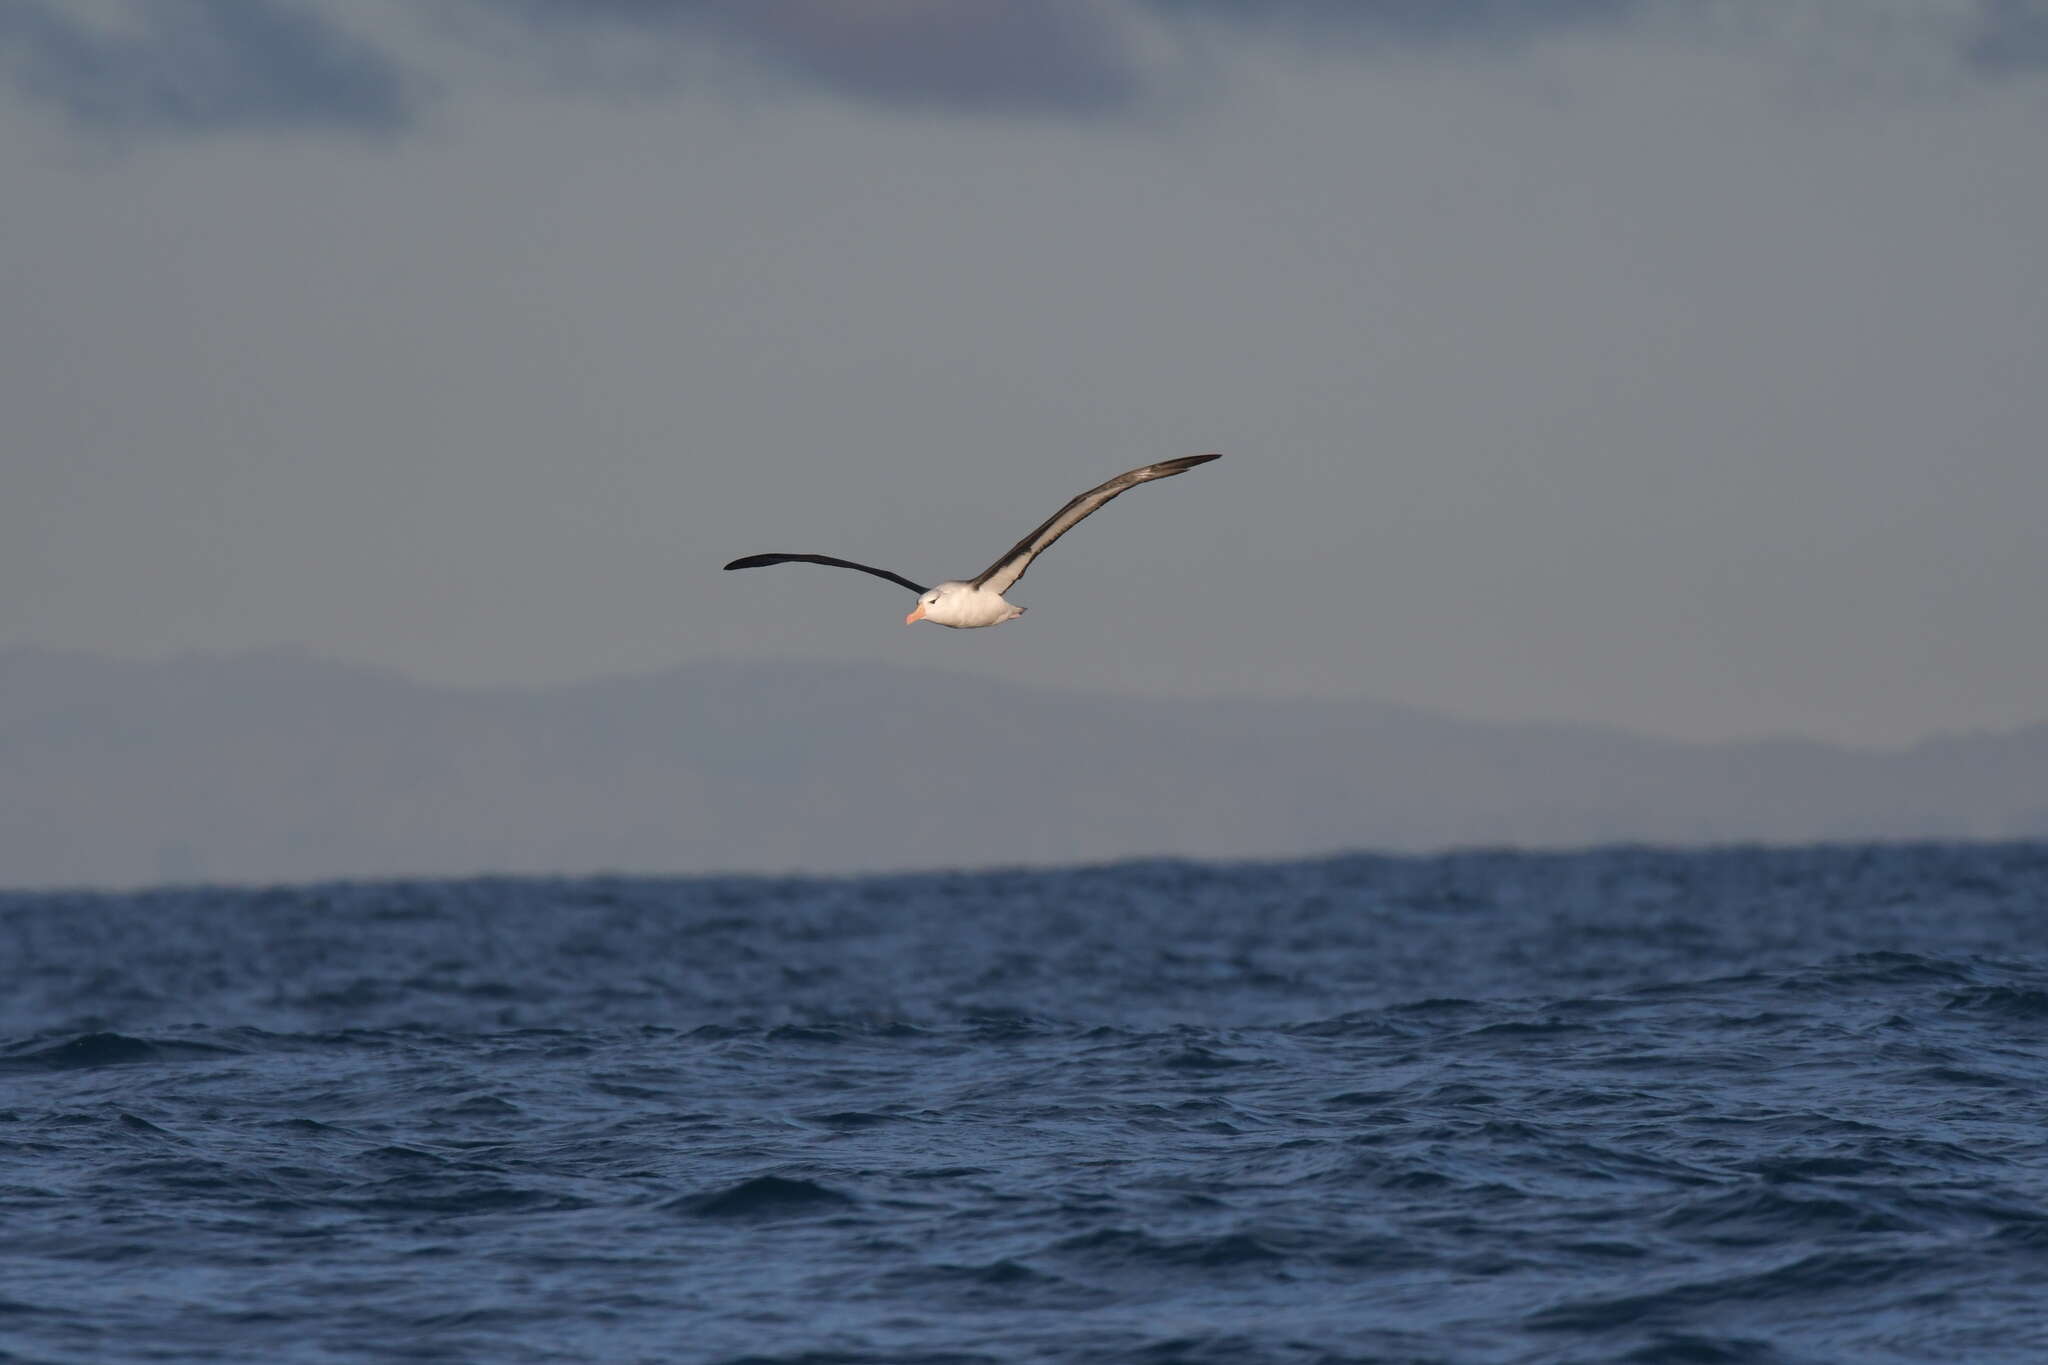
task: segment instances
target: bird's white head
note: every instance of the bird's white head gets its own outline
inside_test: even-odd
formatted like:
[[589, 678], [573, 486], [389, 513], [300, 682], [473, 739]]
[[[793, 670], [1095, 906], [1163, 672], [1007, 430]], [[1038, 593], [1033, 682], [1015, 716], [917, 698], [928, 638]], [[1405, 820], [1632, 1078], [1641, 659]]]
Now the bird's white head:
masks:
[[905, 618], [905, 624], [913, 624], [921, 620], [929, 619], [938, 620], [932, 614], [935, 609], [939, 607], [945, 596], [944, 590], [951, 584], [941, 584], [923, 593], [918, 599], [913, 609]]

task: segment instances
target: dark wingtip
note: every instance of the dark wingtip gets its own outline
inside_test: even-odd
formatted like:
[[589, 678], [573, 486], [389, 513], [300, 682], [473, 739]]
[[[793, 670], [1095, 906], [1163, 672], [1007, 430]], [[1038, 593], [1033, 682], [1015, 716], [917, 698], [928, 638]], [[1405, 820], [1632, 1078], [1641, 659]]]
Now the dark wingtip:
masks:
[[760, 566], [772, 558], [766, 555], [754, 555], [736, 559], [724, 565], [723, 569], [727, 571]]

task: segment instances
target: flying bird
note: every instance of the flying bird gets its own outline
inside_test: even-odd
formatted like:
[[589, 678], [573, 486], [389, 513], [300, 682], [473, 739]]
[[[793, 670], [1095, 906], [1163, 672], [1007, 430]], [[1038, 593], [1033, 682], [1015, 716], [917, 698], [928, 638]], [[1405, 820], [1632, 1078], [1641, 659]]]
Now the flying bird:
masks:
[[1011, 605], [1001, 596], [1023, 576], [1035, 558], [1072, 527], [1129, 488], [1148, 481], [1169, 477], [1222, 457], [1213, 453], [1168, 460], [1128, 471], [1076, 496], [972, 580], [947, 580], [928, 588], [890, 571], [825, 555], [801, 553], [764, 553], [739, 558], [723, 566], [726, 571], [791, 562], [803, 562], [852, 569], [900, 584], [918, 595], [917, 603], [904, 620], [907, 625], [923, 620], [954, 628], [977, 628], [1001, 624], [1023, 615], [1026, 609]]

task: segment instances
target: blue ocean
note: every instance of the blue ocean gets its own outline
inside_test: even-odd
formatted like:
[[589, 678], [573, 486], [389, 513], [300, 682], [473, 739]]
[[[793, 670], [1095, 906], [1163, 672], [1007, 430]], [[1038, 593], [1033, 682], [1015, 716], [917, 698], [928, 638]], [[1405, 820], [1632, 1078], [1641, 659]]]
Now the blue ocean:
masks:
[[2048, 1360], [2048, 845], [1923, 846], [1374, 857], [821, 879], [495, 879], [0, 896], [0, 1361], [337, 1361], [1328, 1365], [1368, 1362], [1979, 1362]]

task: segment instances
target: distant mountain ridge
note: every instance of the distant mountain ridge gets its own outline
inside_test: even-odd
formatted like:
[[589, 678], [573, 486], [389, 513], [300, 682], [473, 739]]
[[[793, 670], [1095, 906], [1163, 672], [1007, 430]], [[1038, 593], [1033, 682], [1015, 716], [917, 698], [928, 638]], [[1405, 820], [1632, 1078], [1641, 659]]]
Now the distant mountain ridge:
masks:
[[1881, 754], [1789, 739], [1701, 746], [1581, 726], [1471, 722], [1377, 701], [1160, 700], [1050, 691], [960, 675], [865, 664], [704, 660], [655, 675], [532, 691], [447, 689], [289, 651], [140, 661], [19, 648], [0, 652], [0, 885], [13, 887], [481, 873], [837, 871], [1056, 863], [1138, 856], [1273, 857], [1349, 848], [2048, 837], [2048, 723], [1999, 734], [1942, 737]]

